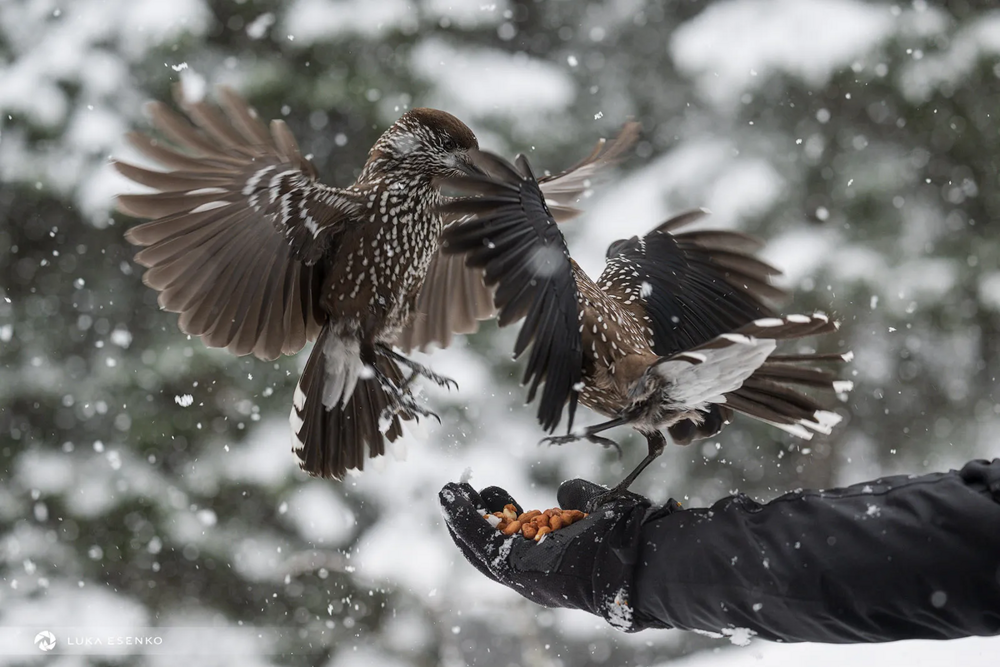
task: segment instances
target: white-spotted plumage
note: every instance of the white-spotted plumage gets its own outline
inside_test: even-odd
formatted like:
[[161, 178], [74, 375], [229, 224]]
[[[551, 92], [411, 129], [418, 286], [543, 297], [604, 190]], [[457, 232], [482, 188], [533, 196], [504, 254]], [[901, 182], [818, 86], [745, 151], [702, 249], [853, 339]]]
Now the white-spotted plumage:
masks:
[[179, 314], [182, 331], [201, 337], [207, 345], [271, 360], [300, 350], [311, 340], [317, 340], [295, 393], [290, 421], [302, 467], [311, 474], [338, 479], [401, 435], [401, 422], [427, 412], [414, 402], [402, 368], [409, 360], [393, 352], [391, 343], [410, 320], [430, 264], [437, 252], [444, 220], [435, 207], [440, 198], [436, 179], [455, 175], [467, 167], [467, 152], [479, 145], [472, 131], [454, 116], [434, 109], [410, 109], [376, 141], [358, 180], [344, 189], [328, 186], [318, 181], [315, 166], [301, 153], [288, 127], [279, 119], [267, 125], [235, 90], [219, 88], [222, 113], [208, 102], [179, 99], [187, 119], [160, 103], [150, 104], [151, 119], [168, 141], [133, 133], [129, 139], [146, 156], [164, 167], [159, 171], [119, 162], [115, 166], [127, 177], [156, 190], [156, 194], [122, 195], [118, 206], [125, 213], [152, 221], [129, 229], [127, 240], [144, 248], [135, 259], [149, 269], [143, 280], [161, 292], [160, 305]]

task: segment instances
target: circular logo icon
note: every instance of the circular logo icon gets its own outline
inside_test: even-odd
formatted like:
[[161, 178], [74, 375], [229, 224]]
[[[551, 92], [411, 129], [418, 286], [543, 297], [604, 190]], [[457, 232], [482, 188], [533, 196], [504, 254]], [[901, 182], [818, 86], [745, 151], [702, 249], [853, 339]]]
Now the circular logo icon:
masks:
[[34, 642], [38, 649], [44, 652], [48, 652], [55, 648], [56, 640], [54, 634], [46, 630], [38, 633], [34, 638]]

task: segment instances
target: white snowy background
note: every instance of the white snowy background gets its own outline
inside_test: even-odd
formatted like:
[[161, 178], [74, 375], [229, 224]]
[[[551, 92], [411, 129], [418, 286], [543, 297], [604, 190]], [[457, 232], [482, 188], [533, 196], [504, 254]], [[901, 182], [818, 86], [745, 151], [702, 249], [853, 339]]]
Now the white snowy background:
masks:
[[[305, 354], [270, 365], [207, 349], [176, 331], [174, 315], [159, 314], [119, 236], [127, 220], [113, 215], [113, 195], [135, 187], [109, 169], [108, 156], [132, 156], [123, 134], [144, 124], [141, 103], [181, 80], [188, 94], [210, 96], [213, 83], [232, 83], [285, 116], [333, 183], [347, 182], [371, 141], [408, 106], [435, 106], [453, 112], [477, 131], [482, 146], [510, 155], [523, 150], [539, 168], [563, 169], [631, 116], [643, 121], [645, 137], [622, 172], [594, 191], [583, 217], [566, 227], [572, 253], [592, 276], [599, 274], [608, 242], [648, 230], [669, 215], [697, 205], [712, 210], [710, 225], [743, 229], [767, 238], [766, 258], [784, 270], [783, 284], [798, 291], [794, 307], [827, 309], [845, 321], [841, 345], [855, 350], [856, 393], [841, 408], [846, 424], [823, 442], [802, 444], [771, 430], [736, 423], [715, 440], [668, 452], [635, 485], [658, 502], [674, 496], [690, 507], [706, 504], [739, 489], [766, 499], [792, 487], [854, 483], [883, 473], [935, 471], [999, 453], [993, 356], [1000, 299], [1000, 255], [983, 215], [998, 210], [996, 161], [984, 152], [997, 143], [1000, 13], [972, 3], [956, 14], [949, 3], [842, 0], [725, 0], [701, 3], [616, 1], [581, 3], [409, 1], [2, 0], [0, 16], [0, 247], [7, 256], [0, 291], [0, 627], [214, 628], [216, 649], [239, 646], [238, 626], [294, 626], [325, 634], [324, 654], [294, 658], [287, 644], [240, 664], [413, 665], [500, 665], [667, 664], [686, 667], [742, 665], [994, 665], [1000, 648], [997, 638], [850, 646], [747, 644], [668, 631], [623, 635], [582, 612], [540, 609], [479, 575], [454, 548], [440, 520], [435, 494], [470, 468], [474, 486], [503, 485], [526, 507], [550, 507], [559, 481], [577, 476], [613, 484], [642, 456], [643, 445], [616, 432], [628, 450], [623, 461], [596, 447], [545, 448], [509, 357], [515, 331], [485, 331], [418, 359], [459, 382], [458, 393], [427, 386], [425, 396], [444, 423], [427, 422], [363, 473], [341, 484], [309, 479], [294, 464], [285, 417]], [[0, 645], [0, 664], [98, 664], [92, 656], [22, 655]], [[106, 658], [112, 664], [176, 665], [169, 656], [129, 655]], [[197, 658], [199, 664], [233, 664], [223, 656]]]

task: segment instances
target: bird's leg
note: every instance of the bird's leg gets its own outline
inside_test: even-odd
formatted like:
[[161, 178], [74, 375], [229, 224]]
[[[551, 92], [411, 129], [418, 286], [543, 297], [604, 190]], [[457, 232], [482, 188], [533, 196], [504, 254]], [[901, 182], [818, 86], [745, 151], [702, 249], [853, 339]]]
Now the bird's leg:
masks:
[[614, 440], [597, 435], [599, 433], [617, 426], [627, 423], [627, 419], [623, 417], [617, 417], [617, 418], [588, 427], [579, 433], [571, 433], [564, 436], [552, 436], [543, 439], [540, 444], [559, 445], [571, 443], [580, 440], [585, 439], [596, 444], [615, 449], [621, 458], [622, 452], [620, 447]]
[[666, 445], [666, 438], [660, 431], [652, 431], [643, 433], [647, 440], [648, 452], [646, 457], [616, 486], [611, 489], [606, 496], [625, 493], [640, 473], [662, 454]]
[[376, 344], [376, 346], [362, 345], [361, 354], [363, 362], [384, 391], [389, 402], [380, 415], [381, 420], [390, 419], [397, 414], [432, 417], [441, 422], [437, 414], [416, 402], [414, 397], [408, 388], [409, 380], [404, 381], [400, 387], [380, 369], [376, 357], [377, 353], [385, 354], [385, 347], [381, 344]]
[[458, 389], [457, 383], [451, 379], [433, 372], [427, 367], [393, 350], [390, 346], [383, 343], [379, 343], [377, 349], [384, 356], [402, 365], [407, 367], [411, 370], [411, 374], [404, 383], [405, 386], [409, 385], [416, 376], [422, 376], [447, 389]]

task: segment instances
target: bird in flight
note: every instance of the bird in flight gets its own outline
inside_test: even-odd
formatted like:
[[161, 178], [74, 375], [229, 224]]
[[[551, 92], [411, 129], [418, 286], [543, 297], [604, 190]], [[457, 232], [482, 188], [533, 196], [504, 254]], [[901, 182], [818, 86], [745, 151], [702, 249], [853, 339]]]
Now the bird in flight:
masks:
[[[787, 295], [769, 282], [779, 271], [754, 256], [760, 242], [736, 231], [688, 230], [687, 226], [706, 215], [701, 209], [675, 216], [641, 237], [620, 240], [609, 245], [604, 273], [594, 282], [573, 259], [525, 157], [518, 156], [514, 165], [494, 154], [473, 149], [468, 155], [482, 172], [448, 179], [448, 186], [466, 194], [440, 205], [443, 211], [463, 218], [443, 232], [443, 251], [464, 257], [468, 266], [483, 269], [487, 286], [493, 287], [501, 325], [523, 320], [515, 345], [515, 358], [530, 348], [524, 378], [530, 403], [542, 387], [537, 417], [544, 429], [553, 432], [567, 411], [568, 435], [545, 438], [556, 445], [583, 439], [618, 448], [615, 442], [598, 434], [615, 426], [629, 425], [647, 438], [648, 456], [612, 491], [623, 491], [665, 449], [665, 429], [678, 445], [715, 435], [739, 412], [807, 439], [815, 433], [827, 434], [842, 418], [829, 408], [829, 399], [852, 388], [822, 365], [850, 360], [851, 354], [775, 353], [780, 342], [834, 332], [838, 325], [822, 313], [778, 316], [771, 306]], [[605, 421], [575, 432], [571, 427], [578, 402], [609, 418]]]
[[[385, 442], [402, 436], [402, 421], [435, 415], [415, 400], [409, 386], [418, 375], [443, 385], [454, 384], [405, 356], [410, 349], [449, 344], [453, 333], [467, 333], [495, 313], [491, 291], [484, 285], [481, 270], [464, 266], [462, 258], [440, 253], [440, 232], [456, 218], [438, 210], [444, 200], [438, 179], [479, 172], [468, 156], [479, 144], [472, 130], [448, 112], [425, 108], [407, 110], [375, 143], [355, 183], [343, 188], [324, 185], [283, 120], [266, 123], [234, 89], [218, 88], [222, 110], [204, 101], [177, 100], [188, 118], [155, 101], [147, 107], [154, 125], [167, 142], [133, 131], [130, 143], [160, 170], [116, 160], [119, 172], [153, 192], [118, 196], [121, 212], [151, 221], [129, 228], [125, 239], [142, 248], [134, 259], [146, 268], [142, 280], [159, 293], [159, 305], [179, 315], [179, 328], [208, 345], [267, 360], [300, 351], [310, 340], [315, 342], [294, 392], [290, 417], [294, 451], [303, 470], [313, 475], [341, 479], [350, 470], [362, 470], [366, 458], [384, 454]], [[628, 125], [616, 141], [599, 147], [572, 170], [541, 181], [554, 213], [569, 218], [595, 175], [620, 158], [637, 133]]]

